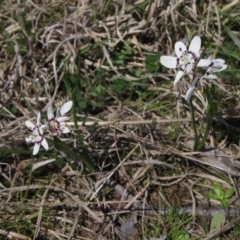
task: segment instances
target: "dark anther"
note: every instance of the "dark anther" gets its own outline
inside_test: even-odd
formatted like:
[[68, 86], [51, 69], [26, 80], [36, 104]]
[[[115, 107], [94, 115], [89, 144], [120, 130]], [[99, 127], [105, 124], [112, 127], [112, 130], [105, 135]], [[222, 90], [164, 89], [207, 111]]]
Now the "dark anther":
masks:
[[177, 67], [179, 65], [180, 61], [179, 57], [178, 59], [177, 57]]

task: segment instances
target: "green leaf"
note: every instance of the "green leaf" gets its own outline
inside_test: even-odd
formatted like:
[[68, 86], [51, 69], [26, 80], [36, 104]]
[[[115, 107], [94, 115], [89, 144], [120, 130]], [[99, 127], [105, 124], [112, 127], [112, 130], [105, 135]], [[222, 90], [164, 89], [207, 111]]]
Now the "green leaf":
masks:
[[219, 200], [222, 200], [220, 199], [222, 198], [217, 195], [210, 192], [205, 195], [210, 199]]
[[128, 68], [129, 73], [135, 77], [139, 77], [138, 78], [142, 75], [142, 71], [139, 69]]
[[93, 49], [98, 48], [100, 46], [105, 45], [105, 43], [109, 41], [109, 39], [105, 39], [103, 40], [98, 42], [93, 45]]
[[182, 233], [184, 234], [180, 234], [177, 239], [178, 240], [186, 240], [190, 239], [190, 237], [188, 233]]
[[230, 206], [229, 200], [227, 199], [222, 199], [221, 202], [222, 207], [225, 208], [229, 208]]
[[103, 91], [103, 89], [101, 85], [98, 85], [95, 89], [97, 93], [101, 94]]
[[220, 199], [223, 199], [225, 194], [224, 193], [224, 192], [220, 184], [216, 183], [214, 183], [213, 188], [216, 194], [220, 197], [222, 198]]
[[143, 0], [145, 1], [141, 1], [138, 5], [134, 6], [136, 7], [132, 9], [131, 8], [130, 13], [132, 13], [138, 10], [139, 8], [139, 10], [143, 10], [147, 7], [146, 6], [150, 4], [150, 0]]
[[136, 77], [140, 77], [142, 75], [142, 71], [140, 70], [135, 70], [135, 75]]
[[120, 53], [127, 56], [128, 55], [132, 55], [133, 53], [132, 49], [126, 46], [125, 45], [125, 50]]
[[114, 64], [119, 66], [123, 66], [124, 65], [124, 61], [120, 59], [115, 61], [114, 60]]
[[18, 113], [17, 112], [17, 108], [14, 106], [13, 105], [10, 109], [10, 111], [14, 114]]
[[75, 83], [77, 79], [75, 75], [71, 75], [70, 77], [69, 75], [69, 78], [71, 82], [71, 83]]
[[145, 62], [146, 68], [148, 73], [154, 73], [158, 71], [160, 66], [159, 60], [160, 58], [159, 54], [156, 54], [152, 55], [148, 55], [146, 58]]
[[217, 213], [217, 214], [213, 216], [212, 221], [211, 219], [210, 230], [211, 232], [215, 231], [219, 229], [225, 224], [226, 220], [225, 215], [222, 213]]
[[24, 155], [29, 154], [30, 151], [22, 148], [10, 149], [8, 149], [0, 148], [0, 154], [20, 154]]
[[78, 106], [82, 109], [86, 109], [87, 107], [87, 101], [83, 100], [79, 101], [78, 102]]
[[59, 167], [63, 166], [65, 163], [65, 162], [62, 158], [56, 157], [56, 160], [54, 162], [55, 165]]
[[[215, 117], [218, 110], [218, 108], [214, 101], [212, 101], [208, 103], [208, 106], [206, 111], [207, 117], [211, 119]], [[208, 97], [208, 101], [211, 97], [211, 95], [209, 99]]]
[[109, 86], [113, 89], [112, 90], [120, 94], [124, 93], [125, 92], [127, 88], [131, 86], [131, 83], [127, 81], [120, 79], [116, 79], [118, 80], [115, 80], [113, 84], [112, 84]]
[[225, 192], [224, 197], [226, 199], [227, 199], [233, 196], [235, 192], [235, 190], [233, 187], [229, 189]]
[[90, 172], [94, 172], [94, 164], [82, 154], [78, 153], [78, 152], [71, 149], [69, 145], [59, 139], [58, 137], [54, 136], [54, 138], [53, 140], [49, 139], [49, 141], [53, 143], [56, 149], [64, 153], [69, 157], [70, 157], [75, 161], [82, 161], [85, 166], [87, 167]]
[[234, 33], [227, 27], [225, 25], [225, 28], [224, 28], [227, 32], [229, 36], [232, 40], [234, 43], [239, 49], [240, 51], [240, 39], [236, 37]]
[[91, 47], [89, 46], [84, 47], [86, 48], [81, 49], [80, 53], [83, 54], [84, 54], [90, 51]]

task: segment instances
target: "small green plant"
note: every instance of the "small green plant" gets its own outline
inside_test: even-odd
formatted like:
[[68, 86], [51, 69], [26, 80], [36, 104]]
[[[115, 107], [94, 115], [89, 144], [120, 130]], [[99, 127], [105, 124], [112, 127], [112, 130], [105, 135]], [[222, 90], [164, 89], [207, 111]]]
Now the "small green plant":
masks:
[[235, 191], [233, 187], [232, 187], [226, 191], [224, 190], [220, 184], [216, 183], [214, 183], [213, 186], [214, 193], [211, 192], [207, 193], [207, 197], [210, 199], [219, 200], [223, 208], [228, 208], [230, 205], [229, 199], [234, 195]]
[[152, 54], [147, 56], [145, 61], [146, 67], [147, 72], [149, 73], [153, 73], [160, 72], [161, 68], [161, 66], [159, 62], [159, 58], [160, 58], [159, 54]]
[[224, 213], [220, 212], [222, 213], [218, 213], [214, 215], [211, 221], [210, 227], [210, 231], [212, 232], [219, 229], [224, 225], [226, 221], [226, 217], [225, 217]]
[[204, 91], [204, 95], [203, 95], [205, 98], [207, 103], [206, 112], [206, 122], [203, 133], [202, 137], [200, 137], [201, 135], [197, 130], [194, 115], [194, 111], [195, 111], [194, 107], [192, 103], [192, 99], [191, 98], [189, 102], [190, 104], [193, 116], [192, 114], [192, 125], [195, 132], [195, 141], [194, 148], [195, 150], [199, 150], [204, 146], [207, 139], [209, 135], [211, 129], [212, 123], [213, 120], [216, 115], [219, 108], [219, 105], [217, 101], [213, 99], [214, 91], [214, 86], [211, 88], [206, 88]]

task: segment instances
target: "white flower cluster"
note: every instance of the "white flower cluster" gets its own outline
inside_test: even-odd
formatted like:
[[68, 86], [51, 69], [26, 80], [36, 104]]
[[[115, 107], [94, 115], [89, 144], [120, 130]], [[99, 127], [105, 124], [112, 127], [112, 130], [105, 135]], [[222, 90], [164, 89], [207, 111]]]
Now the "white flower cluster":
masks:
[[174, 47], [177, 57], [169, 56], [161, 56], [160, 60], [161, 64], [168, 68], [178, 68], [179, 66], [179, 70], [177, 73], [174, 81], [174, 85], [177, 84], [183, 75], [188, 73], [192, 70], [195, 65], [198, 67], [202, 67], [207, 72], [200, 78], [195, 78], [191, 86], [188, 90], [185, 97], [186, 100], [189, 100], [192, 95], [194, 91], [198, 86], [201, 80], [212, 80], [217, 79], [217, 76], [213, 73], [222, 71], [226, 69], [227, 65], [225, 64], [225, 60], [221, 59], [215, 59], [211, 56], [207, 59], [199, 59], [201, 54], [201, 39], [199, 36], [195, 36], [192, 40], [190, 44], [188, 50], [184, 43], [180, 41], [176, 42]]
[[39, 151], [41, 145], [47, 150], [49, 149], [48, 144], [44, 136], [45, 130], [51, 135], [53, 136], [58, 135], [64, 133], [68, 133], [71, 131], [70, 130], [67, 126], [61, 125], [61, 123], [69, 120], [69, 117], [65, 116], [65, 115], [72, 107], [73, 102], [72, 101], [68, 101], [59, 108], [57, 108], [56, 113], [56, 115], [54, 115], [52, 106], [49, 107], [47, 111], [48, 120], [47, 120], [46, 124], [41, 124], [41, 116], [40, 111], [37, 115], [37, 120], [36, 125], [29, 121], [25, 121], [25, 125], [31, 130], [31, 135], [24, 140], [27, 142], [34, 143], [33, 154], [34, 155], [36, 155]]

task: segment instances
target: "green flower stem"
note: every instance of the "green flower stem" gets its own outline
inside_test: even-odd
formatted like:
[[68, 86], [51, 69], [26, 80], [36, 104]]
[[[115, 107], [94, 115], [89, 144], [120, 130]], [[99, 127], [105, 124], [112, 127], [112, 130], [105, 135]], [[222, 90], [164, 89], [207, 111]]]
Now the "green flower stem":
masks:
[[199, 136], [196, 125], [195, 116], [195, 110], [194, 106], [192, 102], [192, 97], [189, 101], [191, 116], [191, 124], [192, 128], [194, 131], [195, 135], [194, 150], [197, 150], [198, 149], [199, 141]]
[[200, 150], [204, 145], [209, 135], [210, 129], [211, 131], [212, 122], [212, 118], [207, 118], [207, 122], [205, 130], [204, 135], [200, 143], [199, 144], [198, 149], [195, 150]]
[[209, 133], [211, 129], [213, 119], [216, 113], [217, 106], [216, 102], [213, 101], [210, 94], [209, 89], [206, 89], [205, 94], [206, 92], [206, 97], [208, 102], [209, 108], [207, 111], [206, 116], [207, 120], [206, 127], [204, 133], [204, 135], [199, 145], [199, 146], [198, 150], [202, 148], [204, 145], [209, 135]]
[[80, 153], [77, 151], [70, 148], [68, 144], [63, 141], [62, 141], [56, 136], [54, 136], [53, 139], [54, 140], [48, 139], [49, 142], [52, 142], [57, 150], [62, 152], [65, 153], [68, 158], [72, 158], [75, 162], [81, 161], [82, 162], [84, 166], [86, 166], [90, 173], [91, 171], [91, 173], [95, 172], [94, 166], [93, 164], [87, 157], [84, 153]]

